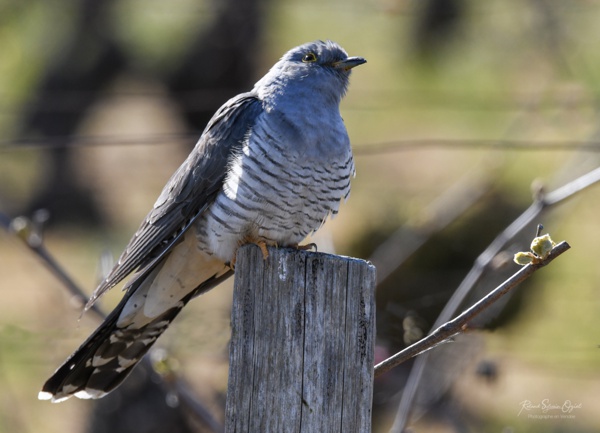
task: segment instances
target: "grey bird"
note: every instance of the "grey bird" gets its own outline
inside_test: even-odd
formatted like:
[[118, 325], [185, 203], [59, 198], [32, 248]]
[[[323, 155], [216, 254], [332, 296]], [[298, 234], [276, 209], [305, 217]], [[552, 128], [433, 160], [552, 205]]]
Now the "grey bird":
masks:
[[194, 149], [168, 182], [159, 197], [111, 271], [94, 292], [86, 308], [90, 307], [99, 297], [130, 274], [124, 297], [95, 332], [65, 362], [44, 385], [38, 398], [58, 402], [74, 396], [80, 398], [101, 398], [120, 384], [190, 299], [214, 287], [232, 274], [237, 248], [246, 243], [257, 243], [266, 255], [268, 246], [297, 246], [308, 235], [319, 228], [329, 215], [337, 214], [341, 200], [348, 197], [355, 170], [349, 139], [338, 107], [347, 90], [351, 69], [366, 62], [362, 57], [350, 57], [336, 42], [316, 41], [289, 50], [251, 90], [227, 101], [215, 114], [206, 127]]

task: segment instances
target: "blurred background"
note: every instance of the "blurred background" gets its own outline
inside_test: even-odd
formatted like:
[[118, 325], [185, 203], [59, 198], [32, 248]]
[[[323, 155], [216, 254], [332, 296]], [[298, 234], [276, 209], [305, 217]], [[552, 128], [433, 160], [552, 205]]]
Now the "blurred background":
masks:
[[[369, 62], [355, 70], [341, 108], [355, 152], [357, 173], [349, 200], [315, 238], [321, 250], [373, 260], [379, 271], [376, 357], [380, 361], [426, 333], [479, 254], [539, 195], [568, 183], [599, 165], [600, 1], [351, 0], [176, 0], [172, 1], [0, 0], [0, 221], [6, 226], [21, 215], [44, 227], [43, 245], [89, 295], [110, 260], [119, 254], [168, 179], [189, 152], [213, 112], [232, 95], [248, 90], [288, 48], [317, 39], [332, 39]], [[410, 408], [414, 432], [600, 432], [600, 336], [598, 186], [593, 186], [548, 209], [493, 255], [464, 303], [480, 297], [519, 268], [510, 260], [516, 251], [526, 250], [540, 222], [556, 241], [567, 240], [574, 248], [537, 274], [475, 324], [477, 329], [432, 351]], [[158, 373], [144, 366], [115, 394], [97, 403], [73, 399], [56, 406], [36, 399], [43, 382], [100, 322], [92, 313], [84, 314], [50, 270], [13, 232], [0, 230], [0, 432], [213, 432], [222, 423], [227, 376], [231, 281], [191, 303], [159, 342]], [[413, 364], [409, 362], [375, 381], [373, 432], [390, 431]], [[121, 295], [117, 288], [99, 304], [107, 312]], [[534, 405], [557, 406], [545, 412]]]

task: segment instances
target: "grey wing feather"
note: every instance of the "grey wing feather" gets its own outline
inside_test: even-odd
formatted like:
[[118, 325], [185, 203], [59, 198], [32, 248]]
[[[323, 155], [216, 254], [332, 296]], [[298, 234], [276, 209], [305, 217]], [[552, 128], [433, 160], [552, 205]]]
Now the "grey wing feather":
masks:
[[248, 133], [263, 109], [260, 101], [254, 93], [245, 93], [232, 98], [219, 109], [208, 124], [195, 147], [186, 160], [173, 175], [168, 182], [151, 210], [127, 246], [110, 273], [96, 289], [85, 308], [88, 309], [102, 294], [117, 284], [137, 268], [144, 268], [137, 274], [145, 274], [175, 245], [181, 235], [212, 202], [221, 189], [225, 178], [230, 157], [240, 150]]

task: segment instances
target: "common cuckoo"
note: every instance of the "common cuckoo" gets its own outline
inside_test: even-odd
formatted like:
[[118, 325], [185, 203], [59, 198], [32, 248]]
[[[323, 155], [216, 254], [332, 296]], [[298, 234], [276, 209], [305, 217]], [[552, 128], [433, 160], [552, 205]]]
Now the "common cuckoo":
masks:
[[58, 402], [73, 396], [81, 398], [101, 398], [120, 384], [190, 299], [212, 288], [232, 274], [237, 248], [246, 243], [257, 243], [267, 255], [266, 245], [296, 246], [309, 234], [318, 229], [329, 216], [337, 214], [341, 200], [349, 196], [351, 179], [355, 171], [349, 139], [338, 107], [347, 89], [351, 69], [366, 62], [362, 57], [350, 57], [337, 43], [317, 41], [299, 46], [287, 52], [252, 89], [229, 100], [217, 111], [206, 127], [194, 149], [168, 182], [159, 197], [111, 271], [94, 292], [86, 308], [130, 274], [124, 297], [95, 332], [65, 362], [44, 385], [38, 397]]

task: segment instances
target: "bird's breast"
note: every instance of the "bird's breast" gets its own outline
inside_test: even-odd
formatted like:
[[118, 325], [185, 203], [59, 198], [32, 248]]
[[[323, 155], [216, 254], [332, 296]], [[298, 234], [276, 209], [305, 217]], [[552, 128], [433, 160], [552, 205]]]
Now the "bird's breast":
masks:
[[[330, 143], [311, 142], [306, 140], [298, 129], [290, 128], [289, 133], [270, 127], [268, 122], [256, 125], [248, 136], [241, 152], [233, 157], [228, 167], [228, 172], [221, 192], [197, 224], [200, 244], [225, 261], [229, 261], [237, 247], [246, 239], [260, 239], [282, 246], [297, 244], [313, 231], [319, 228], [330, 214], [336, 214], [341, 200], [347, 197], [350, 191], [350, 180], [354, 173], [354, 165], [346, 131], [332, 135], [322, 134]], [[304, 151], [301, 146], [314, 146]], [[319, 151], [319, 145], [329, 151]]]

